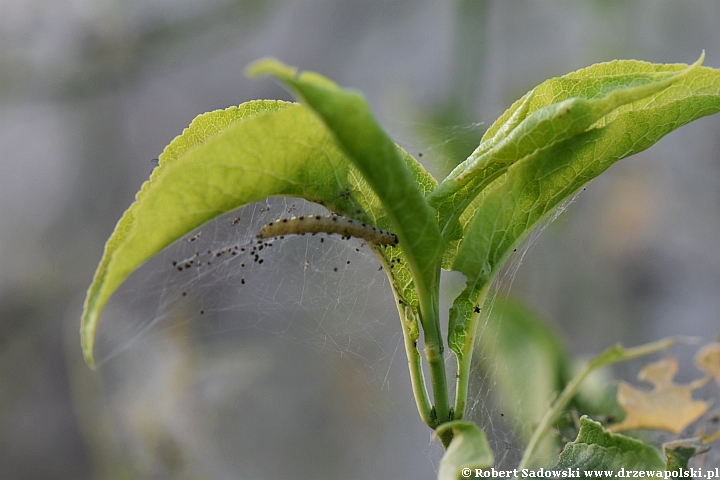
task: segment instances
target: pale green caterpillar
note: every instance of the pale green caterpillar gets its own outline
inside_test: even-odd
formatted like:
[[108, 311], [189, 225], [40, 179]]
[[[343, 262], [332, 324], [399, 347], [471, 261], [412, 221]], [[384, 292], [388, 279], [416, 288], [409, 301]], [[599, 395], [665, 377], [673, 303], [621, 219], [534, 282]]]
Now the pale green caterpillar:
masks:
[[279, 219], [264, 226], [257, 237], [264, 238], [278, 237], [291, 234], [303, 235], [308, 233], [313, 234], [319, 233], [338, 234], [345, 239], [352, 237], [359, 238], [376, 245], [383, 246], [393, 246], [398, 244], [398, 239], [395, 234], [382, 230], [362, 222], [338, 215], [311, 215]]

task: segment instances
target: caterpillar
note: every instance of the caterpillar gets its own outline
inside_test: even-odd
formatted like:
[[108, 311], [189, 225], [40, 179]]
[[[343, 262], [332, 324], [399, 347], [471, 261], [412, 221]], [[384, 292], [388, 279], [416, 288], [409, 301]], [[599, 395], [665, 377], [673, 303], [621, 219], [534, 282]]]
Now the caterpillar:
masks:
[[294, 234], [303, 235], [309, 233], [314, 234], [319, 233], [338, 234], [345, 238], [355, 237], [380, 246], [393, 246], [398, 244], [398, 239], [395, 234], [382, 230], [362, 222], [338, 215], [311, 215], [279, 219], [264, 226], [260, 231], [258, 238], [268, 238]]

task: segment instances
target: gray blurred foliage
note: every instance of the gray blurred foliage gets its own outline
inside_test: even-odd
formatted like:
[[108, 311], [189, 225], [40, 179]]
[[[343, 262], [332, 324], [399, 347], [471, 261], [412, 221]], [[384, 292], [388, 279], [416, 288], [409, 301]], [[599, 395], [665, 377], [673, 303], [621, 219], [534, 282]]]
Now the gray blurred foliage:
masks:
[[[393, 356], [399, 330], [389, 295], [380, 295], [372, 340], [383, 337], [381, 366], [373, 371], [370, 346], [355, 362], [340, 349], [330, 351], [271, 333], [207, 345], [194, 339], [190, 321], [180, 321], [174, 334], [110, 360], [95, 374], [82, 363], [78, 333], [81, 304], [108, 235], [153, 167], [152, 159], [199, 113], [257, 98], [289, 98], [276, 84], [243, 78], [243, 67], [256, 58], [271, 55], [363, 91], [390, 134], [440, 176], [472, 150], [486, 127], [515, 99], [546, 78], [615, 58], [691, 63], [706, 49], [706, 65], [720, 67], [720, 2], [521, 0], [472, 1], [194, 0], [6, 0], [0, 3], [0, 278], [0, 477], [5, 478], [433, 478], [441, 451], [415, 413], [402, 350]], [[618, 165], [590, 185], [532, 245], [515, 275], [508, 275], [502, 285], [532, 305], [562, 331], [573, 354], [596, 353], [618, 340], [630, 345], [676, 334], [716, 337], [720, 305], [720, 117], [714, 115], [675, 132], [648, 151]], [[517, 448], [499, 427], [489, 431], [494, 446]]]

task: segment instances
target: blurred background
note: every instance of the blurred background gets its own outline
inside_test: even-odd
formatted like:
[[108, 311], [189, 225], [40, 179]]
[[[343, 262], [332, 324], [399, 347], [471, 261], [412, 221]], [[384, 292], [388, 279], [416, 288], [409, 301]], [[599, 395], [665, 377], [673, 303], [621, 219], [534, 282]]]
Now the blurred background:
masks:
[[[705, 49], [707, 66], [720, 68], [720, 3], [703, 1], [607, 0], [384, 1], [282, 0], [1, 0], [0, 5], [0, 453], [0, 477], [9, 479], [220, 478], [434, 478], [442, 451], [416, 414], [389, 288], [368, 254], [353, 259], [371, 262], [366, 272], [349, 276], [340, 293], [316, 293], [314, 298], [368, 305], [353, 319], [341, 308], [336, 326], [320, 334], [318, 318], [300, 318], [292, 326], [237, 328], [226, 336], [220, 313], [234, 305], [214, 307], [217, 330], [209, 322], [200, 341], [188, 319], [178, 329], [165, 319], [157, 337], [143, 330], [92, 373], [81, 358], [78, 330], [83, 298], [112, 229], [154, 167], [153, 158], [200, 113], [258, 98], [290, 98], [271, 81], [245, 79], [242, 69], [258, 57], [272, 56], [361, 90], [391, 135], [439, 178], [474, 149], [486, 128], [515, 100], [541, 81], [602, 61], [623, 57], [669, 63], [693, 63]], [[720, 115], [702, 119], [673, 133], [652, 148], [617, 165], [593, 183], [527, 249], [518, 271], [500, 287], [525, 301], [556, 327], [574, 355], [594, 354], [616, 342], [633, 345], [679, 334], [715, 339], [720, 321]], [[491, 431], [493, 444], [514, 448], [500, 429]], [[124, 314], [121, 303], [102, 320], [108, 324]], [[304, 279], [296, 257], [295, 261], [293, 283]], [[334, 246], [337, 258], [355, 254]], [[211, 239], [222, 246], [222, 231]], [[697, 377], [690, 365], [683, 375]]]

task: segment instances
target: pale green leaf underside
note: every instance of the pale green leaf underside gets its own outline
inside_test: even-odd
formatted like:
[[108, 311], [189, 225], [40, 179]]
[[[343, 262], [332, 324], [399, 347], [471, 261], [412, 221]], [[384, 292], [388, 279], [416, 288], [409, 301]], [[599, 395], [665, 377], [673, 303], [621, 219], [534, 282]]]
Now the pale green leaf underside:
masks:
[[437, 428], [435, 433], [439, 435], [451, 429], [453, 433], [453, 439], [443, 457], [438, 470], [438, 480], [459, 480], [468, 477], [462, 474], [463, 469], [470, 469], [474, 477], [476, 469], [485, 469], [493, 466], [494, 456], [484, 433], [474, 422], [462, 421], [450, 421]]
[[[248, 66], [249, 75], [271, 75], [281, 81], [319, 116], [333, 135], [341, 149], [353, 163], [379, 200], [390, 223], [390, 227], [400, 240], [400, 246], [387, 261], [400, 260], [399, 264], [386, 264], [393, 287], [401, 299], [417, 308], [427, 340], [431, 342], [440, 336], [433, 286], [440, 280], [437, 262], [442, 250], [436, 215], [425, 199], [426, 193], [418, 183], [418, 178], [430, 178], [423, 168], [403, 158], [401, 152], [375, 119], [362, 95], [356, 91], [340, 88], [332, 81], [316, 73], [306, 71], [298, 75], [296, 70], [274, 59], [262, 59]], [[436, 182], [431, 180], [423, 182], [435, 188]]]
[[[467, 289], [457, 298], [452, 308], [449, 332], [449, 346], [461, 357], [470, 349], [473, 340], [470, 328], [475, 302], [516, 246], [532, 229], [579, 189], [619, 160], [648, 148], [669, 132], [693, 120], [720, 111], [720, 71], [696, 66], [654, 65], [642, 62], [624, 61], [596, 65], [562, 78], [547, 80], [515, 105], [487, 132], [485, 142], [496, 142], [496, 137], [511, 138], [512, 131], [503, 133], [504, 126], [524, 125], [512, 116], [521, 111], [527, 120], [532, 117], [531, 111], [542, 111], [541, 100], [549, 102], [561, 100], [572, 95], [612, 97], [612, 89], [620, 85], [625, 104], [594, 120], [587, 128], [568, 137], [542, 145], [516, 161], [472, 202], [460, 217], [463, 240], [449, 244], [445, 262], [468, 277]], [[655, 77], [664, 87], [648, 95], [648, 81]], [[638, 74], [640, 87], [632, 86], [632, 74]], [[634, 100], [631, 94], [634, 89], [640, 96]], [[666, 72], [679, 72], [672, 77]]]
[[561, 453], [558, 464], [552, 469], [578, 469], [582, 471], [610, 471], [617, 472], [621, 469], [660, 472], [665, 470], [665, 462], [658, 450], [639, 441], [622, 435], [608, 432], [598, 423], [591, 420], [586, 417], [582, 417], [580, 430], [575, 441], [567, 444]]
[[326, 129], [306, 107], [286, 102], [257, 101], [224, 110], [207, 113], [196, 118], [189, 127], [168, 146], [160, 157], [160, 164], [137, 195], [136, 200], [122, 217], [106, 245], [104, 254], [86, 298], [81, 329], [81, 339], [86, 360], [92, 367], [94, 337], [99, 314], [112, 293], [136, 268], [169, 244], [215, 217], [249, 203], [274, 195], [295, 196], [326, 205], [330, 210], [387, 228], [387, 221], [371, 191], [364, 187], [360, 175], [338, 148]]

